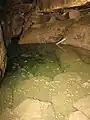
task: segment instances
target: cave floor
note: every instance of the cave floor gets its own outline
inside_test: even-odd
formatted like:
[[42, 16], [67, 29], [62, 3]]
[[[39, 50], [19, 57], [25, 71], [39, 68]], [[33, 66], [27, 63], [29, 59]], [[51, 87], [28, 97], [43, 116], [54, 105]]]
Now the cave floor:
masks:
[[[21, 103], [27, 99], [29, 99], [38, 100], [39, 102], [50, 103], [53, 105], [54, 113], [56, 117], [54, 118], [53, 118], [49, 116], [49, 119], [53, 120], [66, 120], [71, 113], [77, 111], [77, 110], [73, 105], [75, 102], [81, 98], [90, 94], [90, 57], [88, 54], [87, 56], [87, 51], [79, 49], [80, 48], [73, 48], [69, 46], [64, 46], [62, 47], [63, 49], [58, 48], [55, 44], [43, 44], [39, 45], [31, 45], [29, 51], [26, 55], [26, 51], [21, 53], [20, 52], [20, 47], [19, 45], [17, 49], [18, 53], [12, 53], [11, 51], [11, 54], [8, 60], [7, 72], [1, 88], [0, 91], [0, 112], [2, 117], [2, 113], [6, 113], [7, 109], [14, 111], [18, 106]], [[0, 120], [6, 120], [5, 115], [5, 114], [4, 115]], [[33, 107], [34, 108], [36, 109], [38, 107], [36, 103]], [[25, 106], [23, 107], [27, 106], [28, 107], [30, 103], [27, 102]], [[31, 120], [42, 120], [38, 118], [34, 119], [29, 119]], [[48, 114], [52, 113], [49, 110], [47, 114]], [[26, 49], [27, 51], [27, 47], [23, 49], [25, 50]], [[28, 119], [22, 119], [24, 120], [28, 120]], [[19, 120], [22, 120], [20, 117]]]

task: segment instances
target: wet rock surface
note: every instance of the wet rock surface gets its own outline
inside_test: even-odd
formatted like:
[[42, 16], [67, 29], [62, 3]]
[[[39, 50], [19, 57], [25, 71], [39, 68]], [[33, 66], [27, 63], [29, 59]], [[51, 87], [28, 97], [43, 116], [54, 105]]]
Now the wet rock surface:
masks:
[[[30, 99], [26, 100], [23, 104], [22, 102], [21, 105], [20, 105], [13, 111], [18, 114], [15, 115], [19, 117], [17, 118], [20, 118], [20, 120], [24, 120], [29, 119], [34, 120], [32, 119], [36, 120], [38, 119], [39, 120], [45, 119], [46, 120], [50, 119], [51, 120], [55, 120], [56, 117], [54, 112], [53, 109], [53, 105], [50, 104], [52, 103], [46, 102], [42, 102], [38, 100], [28, 100]], [[27, 108], [28, 105], [28, 110]], [[26, 111], [25, 109], [26, 106]]]
[[[33, 120], [43, 120], [41, 119], [48, 120], [55, 120], [56, 118], [55, 114], [53, 109], [54, 109], [52, 104], [48, 102], [44, 102], [37, 100], [31, 99], [27, 99], [25, 100], [18, 106], [12, 111], [10, 110], [5, 111], [0, 117], [0, 120], [7, 120], [5, 119], [9, 120], [13, 120], [11, 119], [16, 120], [16, 119], [19, 120], [30, 120], [28, 119]], [[6, 114], [7, 113], [9, 114]]]
[[[46, 44], [44, 45], [33, 45], [27, 48], [27, 46], [19, 46], [17, 54], [13, 54], [13, 52], [11, 52], [12, 57], [9, 58], [7, 73], [4, 81], [0, 90], [0, 99], [1, 97], [0, 104], [0, 116], [2, 116], [2, 114], [9, 114], [7, 113], [11, 111], [11, 112], [21, 104], [28, 98], [32, 99], [34, 101], [38, 101], [53, 104], [54, 110], [54, 112], [56, 117], [55, 119], [65, 120], [66, 118], [69, 119], [70, 114], [76, 111], [76, 109], [73, 105], [75, 102], [86, 95], [90, 94], [90, 88], [89, 84], [90, 78], [90, 72], [89, 74], [90, 68], [90, 64], [83, 61], [85, 61], [90, 60], [88, 56], [89, 56], [88, 52], [87, 51], [81, 52], [81, 50], [77, 49], [76, 50], [71, 47], [67, 46], [63, 46], [62, 49], [58, 48], [55, 44]], [[32, 106], [37, 103], [33, 102]], [[83, 55], [84, 52], [84, 57], [80, 57]], [[51, 119], [53, 119], [51, 114]], [[18, 57], [16, 56], [19, 55]]]
[[69, 118], [69, 120], [89, 120], [82, 112], [78, 111], [77, 111], [73, 113], [72, 113]]
[[85, 96], [77, 101], [78, 102], [74, 103], [74, 107], [81, 111], [83, 113], [90, 119], [90, 95], [86, 96]]
[[[46, 17], [42, 15], [36, 15], [36, 13], [31, 16], [31, 12], [32, 4], [22, 4], [19, 6], [16, 6], [17, 10], [14, 15], [13, 20], [14, 26], [12, 26], [13, 31], [13, 35], [20, 34], [22, 24], [25, 31], [20, 40], [18, 45], [16, 44], [11, 45], [8, 50], [8, 64], [6, 76], [0, 89], [0, 120], [7, 120], [7, 118], [10, 120], [15, 119], [24, 120], [28, 119], [39, 120], [43, 119], [46, 120], [75, 120], [81, 119], [84, 120], [88, 120], [90, 117], [90, 96], [88, 96], [90, 93], [90, 50], [90, 43], [90, 15], [80, 19], [76, 22], [75, 20], [67, 20], [63, 18], [61, 21], [55, 18], [50, 18], [52, 17], [48, 14]], [[80, 15], [78, 10], [75, 17], [74, 13], [69, 13], [69, 17], [76, 19]], [[60, 42], [64, 45], [57, 46], [55, 42]], [[70, 46], [67, 46], [68, 44], [77, 47], [81, 48], [74, 48]], [[18, 13], [18, 8], [20, 7], [20, 13]], [[63, 36], [66, 39], [63, 43]], [[21, 14], [21, 19], [19, 18]], [[32, 27], [32, 22], [34, 24]], [[29, 8], [27, 11], [27, 7]], [[24, 22], [23, 24], [23, 20], [25, 20]], [[15, 23], [18, 22], [18, 24]]]

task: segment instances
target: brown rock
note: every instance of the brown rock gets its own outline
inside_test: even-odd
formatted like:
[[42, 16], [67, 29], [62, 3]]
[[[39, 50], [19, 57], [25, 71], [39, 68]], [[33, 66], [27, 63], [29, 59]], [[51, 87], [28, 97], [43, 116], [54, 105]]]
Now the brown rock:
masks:
[[62, 44], [66, 44], [71, 45], [77, 47], [84, 48], [82, 49], [90, 50], [90, 24], [86, 19], [86, 23], [84, 22], [84, 18], [83, 20], [74, 24], [70, 27], [66, 33], [66, 41], [62, 42]]
[[72, 19], [76, 19], [80, 17], [80, 12], [77, 10], [70, 10], [69, 13], [69, 18]]

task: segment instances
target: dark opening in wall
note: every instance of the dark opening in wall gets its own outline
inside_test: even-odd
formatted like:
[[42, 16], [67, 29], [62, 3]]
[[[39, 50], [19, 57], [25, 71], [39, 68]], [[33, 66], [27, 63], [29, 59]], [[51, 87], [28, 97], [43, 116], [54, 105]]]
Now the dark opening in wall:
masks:
[[33, 3], [34, 0], [22, 0], [24, 4], [25, 3]]

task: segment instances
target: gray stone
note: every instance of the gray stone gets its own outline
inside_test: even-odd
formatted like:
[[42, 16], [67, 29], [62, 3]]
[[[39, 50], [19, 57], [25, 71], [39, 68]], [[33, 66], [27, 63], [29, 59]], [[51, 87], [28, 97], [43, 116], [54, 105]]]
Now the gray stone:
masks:
[[90, 95], [88, 95], [80, 99], [76, 102], [74, 104], [75, 109], [76, 108], [83, 113], [89, 118], [90, 118]]
[[78, 111], [77, 111], [75, 112], [74, 112], [70, 115], [69, 120], [89, 120], [82, 112]]

